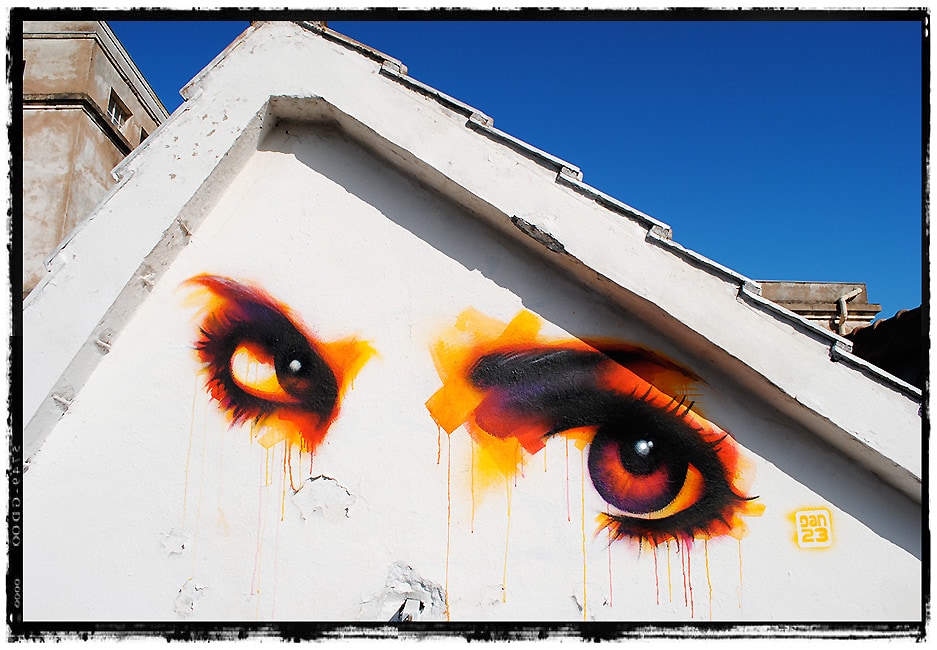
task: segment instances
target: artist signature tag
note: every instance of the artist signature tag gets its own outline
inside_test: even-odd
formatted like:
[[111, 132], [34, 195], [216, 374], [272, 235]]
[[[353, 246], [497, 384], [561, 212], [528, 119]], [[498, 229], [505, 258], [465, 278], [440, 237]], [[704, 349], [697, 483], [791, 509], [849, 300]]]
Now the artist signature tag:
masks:
[[798, 547], [803, 548], [815, 548], [832, 546], [832, 523], [831, 516], [828, 510], [824, 508], [797, 511], [794, 516], [796, 528]]

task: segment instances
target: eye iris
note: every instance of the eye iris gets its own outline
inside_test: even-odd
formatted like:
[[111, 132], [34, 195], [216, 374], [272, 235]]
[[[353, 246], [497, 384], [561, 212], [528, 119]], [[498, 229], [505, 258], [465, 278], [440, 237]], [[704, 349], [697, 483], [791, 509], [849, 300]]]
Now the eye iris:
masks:
[[675, 499], [686, 480], [688, 463], [660, 438], [654, 438], [646, 434], [624, 435], [600, 428], [590, 447], [588, 463], [590, 475], [597, 490], [606, 501], [623, 512], [635, 514], [647, 514], [663, 509]]
[[276, 355], [276, 373], [280, 384], [284, 390], [295, 398], [302, 401], [307, 407], [315, 412], [323, 414], [331, 411], [338, 399], [338, 387], [334, 375], [324, 361], [303, 342], [295, 342], [291, 345], [280, 345]]

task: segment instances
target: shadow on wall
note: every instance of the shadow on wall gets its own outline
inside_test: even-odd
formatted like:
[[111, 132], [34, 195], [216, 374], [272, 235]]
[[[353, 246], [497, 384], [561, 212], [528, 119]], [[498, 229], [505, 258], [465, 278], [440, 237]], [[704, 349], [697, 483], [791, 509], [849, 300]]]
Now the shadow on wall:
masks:
[[[259, 149], [291, 155], [368, 204], [442, 254], [518, 296], [525, 306], [551, 322], [584, 339], [596, 338], [596, 332], [581, 332], [582, 321], [575, 319], [556, 297], [560, 293], [587, 304], [590, 310], [603, 310], [622, 322], [623, 329], [642, 331], [641, 343], [666, 349], [673, 347], [638, 319], [607, 310], [605, 298], [550, 269], [545, 277], [543, 263], [537, 255], [508, 238], [504, 232], [480, 220], [465, 216], [466, 207], [456, 205], [428, 185], [452, 186], [451, 182], [404, 152], [391, 152], [396, 159], [388, 161], [354, 142], [336, 127], [283, 121], [262, 140]], [[680, 350], [680, 355], [694, 360], [691, 369], [704, 376], [710, 395], [730, 395], [728, 399], [710, 398], [706, 404], [707, 416], [730, 433], [737, 442], [901, 548], [921, 559], [921, 509], [917, 504], [837, 452], [767, 405], [753, 411], [748, 405], [761, 402], [745, 388], [693, 354], [702, 350], [702, 340], [698, 350]], [[455, 187], [473, 209], [495, 212], [490, 207]], [[424, 184], [397, 170], [401, 165], [415, 167]], [[513, 228], [508, 217], [503, 215], [504, 231]], [[429, 206], [428, 210], [413, 210], [414, 202]], [[771, 495], [761, 495], [769, 509]], [[773, 434], [763, 435], [767, 423]]]

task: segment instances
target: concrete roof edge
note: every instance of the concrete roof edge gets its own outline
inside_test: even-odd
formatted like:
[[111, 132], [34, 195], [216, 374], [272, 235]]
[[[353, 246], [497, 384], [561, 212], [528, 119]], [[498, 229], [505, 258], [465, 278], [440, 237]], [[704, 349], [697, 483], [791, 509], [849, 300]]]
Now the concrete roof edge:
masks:
[[406, 76], [407, 68], [401, 61], [367, 45], [329, 28], [324, 21], [293, 21], [298, 25], [303, 28], [344, 46], [379, 62], [388, 62], [402, 74]]
[[320, 23], [304, 21], [297, 23], [306, 29], [382, 63], [381, 72], [398, 81], [403, 85], [434, 99], [444, 106], [464, 114], [470, 118], [470, 126], [486, 133], [496, 139], [512, 146], [534, 158], [555, 166], [558, 172], [564, 169], [576, 179], [582, 180], [582, 172], [577, 166], [541, 150], [507, 133], [495, 128], [493, 118], [481, 111], [443, 92], [408, 75], [407, 67], [399, 60], [326, 27]]
[[186, 84], [180, 90], [180, 95], [187, 101], [195, 98], [198, 87], [203, 78], [216, 66], [222, 61], [235, 49], [251, 34], [261, 28], [264, 23], [253, 23], [217, 55], [200, 71]]
[[489, 116], [473, 107], [424, 83], [417, 80], [407, 74], [406, 67], [391, 60], [385, 60], [382, 64], [381, 72], [408, 87], [436, 100], [443, 105], [465, 115], [479, 124], [493, 125], [493, 119]]
[[923, 402], [923, 391], [867, 361], [851, 353], [851, 344], [848, 348], [835, 343], [830, 349], [830, 356], [833, 361], [846, 363], [871, 375], [876, 379], [889, 385], [919, 402]]
[[595, 188], [583, 182], [580, 176], [565, 174], [561, 171], [557, 178], [557, 182], [568, 185], [582, 193], [594, 199], [607, 208], [639, 221], [665, 239], [671, 239], [673, 232], [670, 226]]

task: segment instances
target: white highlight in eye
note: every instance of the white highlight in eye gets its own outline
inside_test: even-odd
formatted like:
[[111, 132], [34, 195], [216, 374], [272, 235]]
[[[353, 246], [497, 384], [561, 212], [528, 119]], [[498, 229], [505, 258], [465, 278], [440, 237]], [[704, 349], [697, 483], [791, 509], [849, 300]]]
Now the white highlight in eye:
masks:
[[301, 370], [302, 366], [301, 362], [297, 359], [293, 359], [289, 364], [289, 370], [294, 373], [298, 373]]
[[641, 456], [645, 457], [649, 455], [653, 447], [653, 441], [645, 440], [640, 440], [635, 443], [634, 449], [636, 453]]

